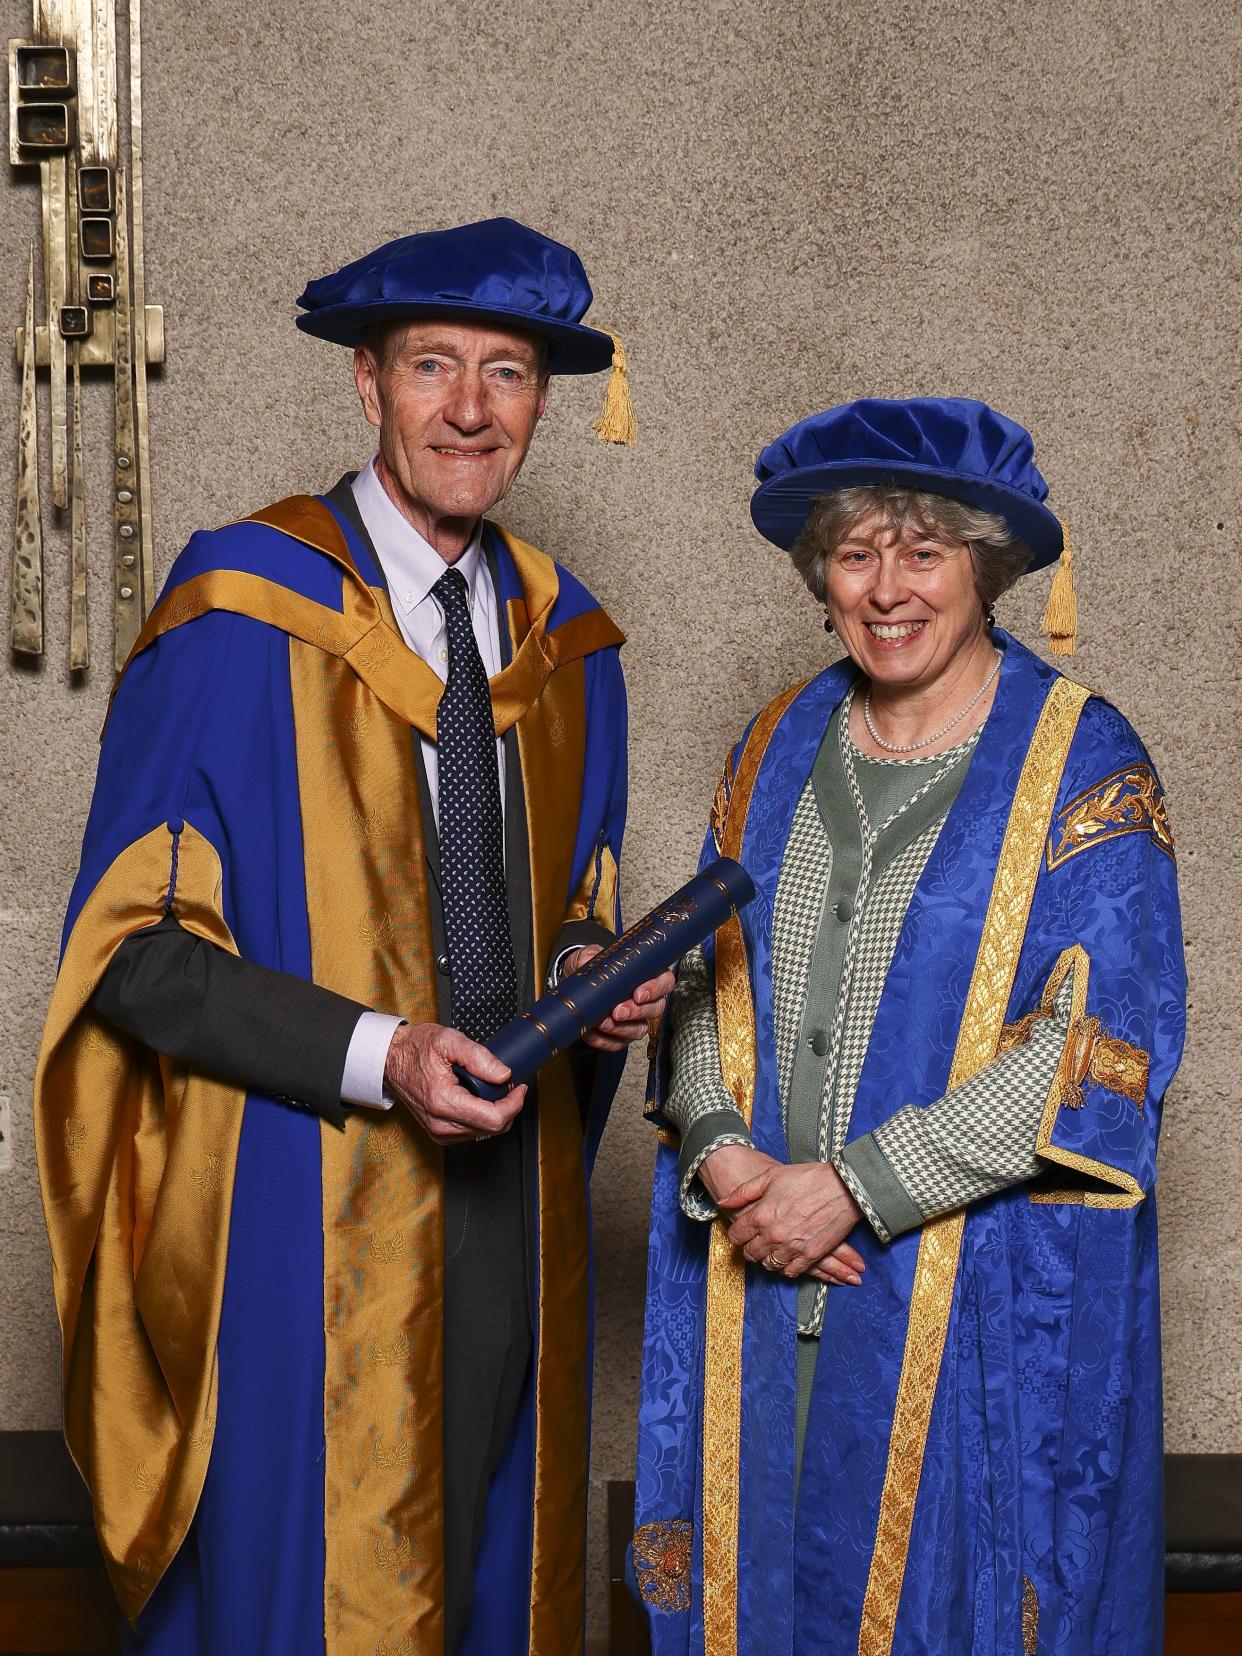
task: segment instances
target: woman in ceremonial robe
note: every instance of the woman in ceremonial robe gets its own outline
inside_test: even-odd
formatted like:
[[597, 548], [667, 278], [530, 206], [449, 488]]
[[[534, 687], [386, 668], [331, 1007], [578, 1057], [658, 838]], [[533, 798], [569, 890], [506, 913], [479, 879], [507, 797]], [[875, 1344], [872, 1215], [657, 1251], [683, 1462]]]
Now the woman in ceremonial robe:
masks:
[[858, 401], [800, 422], [761, 454], [752, 513], [761, 533], [791, 553], [848, 656], [760, 712], [724, 766], [704, 853], [740, 858], [760, 896], [684, 964], [654, 1066], [649, 1112], [661, 1130], [653, 1199], [632, 1571], [659, 1656], [1021, 1656], [1154, 1656], [1161, 1644], [1163, 1503], [1155, 1159], [1162, 1098], [1181, 1056], [1185, 985], [1172, 839], [1158, 776], [1136, 733], [1110, 703], [1062, 675], [992, 623], [992, 603], [1022, 573], [1062, 559], [1044, 620], [1054, 651], [1072, 648], [1075, 619], [1068, 551], [1025, 429], [973, 400]]

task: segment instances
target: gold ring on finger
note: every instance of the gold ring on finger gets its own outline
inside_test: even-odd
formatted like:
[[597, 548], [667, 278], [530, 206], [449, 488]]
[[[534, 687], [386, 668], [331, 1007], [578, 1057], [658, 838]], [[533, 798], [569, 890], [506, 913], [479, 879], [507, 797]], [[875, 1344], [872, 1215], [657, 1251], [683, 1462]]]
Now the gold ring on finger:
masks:
[[779, 1259], [775, 1251], [771, 1251], [765, 1258], [763, 1262], [764, 1266], [769, 1270], [775, 1272], [780, 1272], [784, 1270], [785, 1266], [785, 1262]]

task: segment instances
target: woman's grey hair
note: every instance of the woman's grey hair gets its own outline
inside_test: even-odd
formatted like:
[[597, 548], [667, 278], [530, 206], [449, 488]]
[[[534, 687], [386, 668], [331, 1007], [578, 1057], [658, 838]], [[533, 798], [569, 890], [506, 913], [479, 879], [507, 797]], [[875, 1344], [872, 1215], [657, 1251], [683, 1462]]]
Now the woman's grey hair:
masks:
[[970, 553], [975, 586], [985, 613], [1028, 569], [1032, 554], [1026, 543], [1014, 537], [1003, 517], [935, 493], [899, 487], [870, 485], [845, 488], [820, 496], [813, 504], [806, 523], [790, 553], [796, 568], [817, 600], [825, 601], [825, 560], [859, 523], [880, 514], [887, 529], [898, 535], [911, 531], [943, 542], [966, 545]]

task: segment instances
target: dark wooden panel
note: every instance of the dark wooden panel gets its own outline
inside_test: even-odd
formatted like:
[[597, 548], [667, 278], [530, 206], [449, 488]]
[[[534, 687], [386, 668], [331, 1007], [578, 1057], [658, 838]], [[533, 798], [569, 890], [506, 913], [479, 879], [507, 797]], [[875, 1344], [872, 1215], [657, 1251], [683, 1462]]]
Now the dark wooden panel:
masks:
[[644, 1614], [629, 1591], [625, 1578], [625, 1554], [634, 1528], [635, 1486], [631, 1481], [610, 1481], [607, 1488], [608, 1524], [610, 1656], [650, 1656], [650, 1644]]
[[1173, 1593], [1166, 1595], [1166, 1623], [1165, 1656], [1237, 1656], [1242, 1649], [1242, 1593]]
[[122, 1649], [122, 1619], [103, 1567], [78, 1568], [11, 1568], [0, 1570], [0, 1652], [38, 1656], [119, 1656]]

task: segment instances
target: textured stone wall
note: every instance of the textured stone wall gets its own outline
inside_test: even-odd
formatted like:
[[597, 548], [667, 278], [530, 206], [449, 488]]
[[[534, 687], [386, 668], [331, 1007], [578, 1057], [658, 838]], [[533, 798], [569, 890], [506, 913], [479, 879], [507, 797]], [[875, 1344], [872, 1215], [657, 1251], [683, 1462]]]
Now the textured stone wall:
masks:
[[[1168, 1103], [1162, 1170], [1168, 1436], [1173, 1449], [1242, 1449], [1237, 1229], [1238, 882], [1228, 839], [1237, 757], [1239, 442], [1237, 102], [1240, 29], [1225, 0], [895, 4], [768, 0], [674, 8], [656, 0], [515, 0], [507, 8], [373, 7], [350, 0], [146, 0], [148, 297], [167, 306], [169, 365], [150, 393], [159, 569], [189, 534], [289, 492], [323, 486], [369, 453], [344, 353], [293, 332], [293, 299], [304, 281], [398, 233], [504, 211], [579, 247], [598, 293], [594, 316], [628, 342], [643, 436], [636, 452], [603, 449], [586, 435], [602, 382], [563, 381], [502, 521], [571, 564], [625, 628], [632, 703], [632, 808], [624, 881], [629, 913], [662, 895], [692, 868], [720, 759], [757, 706], [826, 659], [818, 615], [784, 561], [749, 526], [750, 463], [761, 445], [798, 416], [858, 394], [962, 393], [987, 399], [1028, 424], [1077, 548], [1084, 644], [1073, 670], [1127, 711], [1163, 768], [1179, 843], [1194, 1020], [1186, 1061]], [[91, 585], [97, 667], [83, 687], [66, 676], [67, 547], [48, 521], [48, 657], [39, 671], [5, 667], [1, 684], [0, 1089], [13, 1105], [15, 1164], [0, 1180], [0, 1427], [52, 1426], [57, 1418], [57, 1348], [28, 1117], [33, 1061], [87, 801], [108, 685], [109, 568], [103, 468], [96, 464]], [[640, 1065], [635, 1060], [605, 1139], [595, 1185], [600, 1302], [593, 1482], [595, 1626], [602, 1627], [602, 1483], [631, 1467], [651, 1139], [640, 1121]], [[37, 194], [18, 178], [0, 185], [0, 320], [18, 320]], [[1047, 583], [1041, 576], [1003, 602], [1001, 620], [1032, 642]], [[109, 443], [110, 393], [88, 386], [89, 442]], [[17, 377], [0, 403], [0, 456], [14, 454]], [[4, 35], [24, 34], [29, 11], [2, 0]], [[12, 461], [0, 463], [0, 521], [11, 521]]]

